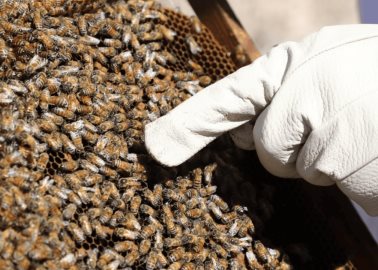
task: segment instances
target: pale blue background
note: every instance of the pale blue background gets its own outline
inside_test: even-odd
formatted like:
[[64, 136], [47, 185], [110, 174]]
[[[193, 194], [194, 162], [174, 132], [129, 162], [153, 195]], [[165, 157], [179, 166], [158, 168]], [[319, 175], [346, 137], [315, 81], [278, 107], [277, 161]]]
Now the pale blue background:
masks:
[[360, 0], [360, 8], [361, 22], [364, 23], [368, 23], [377, 24], [378, 22], [378, 1], [376, 0]]

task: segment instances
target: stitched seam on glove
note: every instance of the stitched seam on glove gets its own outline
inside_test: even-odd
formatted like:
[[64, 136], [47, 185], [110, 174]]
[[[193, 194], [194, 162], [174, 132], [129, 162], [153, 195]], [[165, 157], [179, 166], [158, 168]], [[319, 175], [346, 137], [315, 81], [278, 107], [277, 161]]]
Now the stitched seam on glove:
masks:
[[[342, 179], [338, 181], [336, 181], [340, 183], [343, 182], [345, 180], [349, 180], [346, 178], [348, 178], [355, 173], [367, 166], [373, 162], [378, 159], [378, 155], [376, 156], [369, 161], [370, 162], [365, 163], [359, 167], [359, 168], [352, 172]], [[371, 193], [368, 194], [373, 195], [372, 191]]]

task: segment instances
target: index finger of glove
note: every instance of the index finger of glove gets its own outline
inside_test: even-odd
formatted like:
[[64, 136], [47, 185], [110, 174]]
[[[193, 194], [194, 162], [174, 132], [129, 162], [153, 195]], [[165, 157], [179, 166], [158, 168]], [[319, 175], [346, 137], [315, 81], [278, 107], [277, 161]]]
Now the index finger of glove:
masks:
[[252, 64], [241, 69], [208, 87], [181, 104], [166, 115], [147, 125], [145, 129], [145, 141], [147, 149], [153, 157], [161, 163], [168, 166], [177, 166], [188, 159], [220, 135], [241, 125], [252, 119], [261, 112], [270, 101], [279, 88], [286, 70], [288, 61], [288, 53], [286, 45], [275, 48], [267, 55], [261, 57]]

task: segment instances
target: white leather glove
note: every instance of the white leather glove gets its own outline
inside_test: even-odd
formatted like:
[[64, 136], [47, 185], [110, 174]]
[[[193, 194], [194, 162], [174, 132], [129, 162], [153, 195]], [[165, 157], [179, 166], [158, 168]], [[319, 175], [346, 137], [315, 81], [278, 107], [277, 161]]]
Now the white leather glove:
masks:
[[[299, 43], [289, 42], [279, 45], [250, 65], [241, 69], [208, 87], [174, 109], [166, 115], [147, 125], [145, 131], [145, 141], [148, 150], [155, 159], [168, 166], [174, 166], [182, 163], [223, 133], [230, 130], [236, 144], [245, 149], [255, 149], [264, 167], [276, 176], [290, 178], [303, 178], [309, 182], [318, 185], [330, 185], [334, 183], [350, 198], [358, 203], [371, 215], [378, 215], [378, 25], [349, 25], [343, 26], [326, 27]], [[256, 125], [248, 123], [251, 119]]]

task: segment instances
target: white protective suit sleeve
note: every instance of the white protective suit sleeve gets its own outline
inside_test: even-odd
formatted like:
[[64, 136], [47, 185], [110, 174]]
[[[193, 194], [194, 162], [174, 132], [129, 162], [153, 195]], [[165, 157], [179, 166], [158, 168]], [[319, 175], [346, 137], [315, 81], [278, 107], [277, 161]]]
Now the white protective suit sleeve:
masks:
[[168, 166], [175, 166], [182, 163], [223, 133], [232, 130], [231, 135], [237, 145], [245, 149], [255, 149], [264, 167], [273, 174], [281, 177], [292, 178], [302, 177], [309, 182], [318, 185], [329, 185], [334, 183], [350, 198], [358, 203], [371, 215], [378, 215], [378, 25], [344, 25], [324, 28], [299, 43], [289, 42], [274, 47], [268, 54], [261, 57], [252, 64], [241, 69], [208, 87], [174, 109], [166, 115], [147, 125], [145, 131], [145, 141], [148, 150], [155, 159]]

